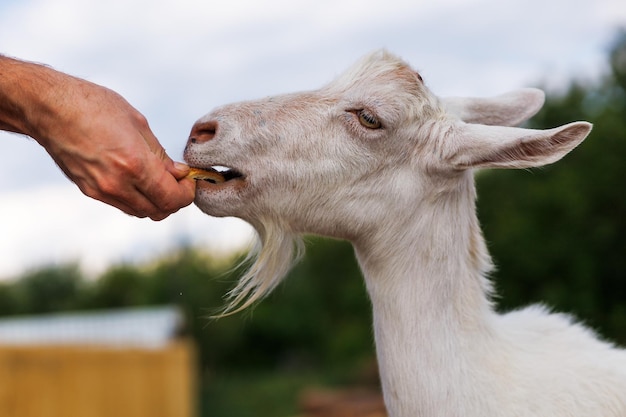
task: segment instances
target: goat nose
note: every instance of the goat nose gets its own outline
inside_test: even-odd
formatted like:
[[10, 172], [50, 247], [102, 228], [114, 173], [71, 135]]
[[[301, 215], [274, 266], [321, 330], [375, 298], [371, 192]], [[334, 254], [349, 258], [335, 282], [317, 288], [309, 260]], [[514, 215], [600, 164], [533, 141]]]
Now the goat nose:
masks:
[[218, 126], [217, 121], [210, 121], [204, 122], [196, 123], [193, 127], [189, 137], [189, 143], [202, 143], [207, 142], [214, 138], [216, 134]]

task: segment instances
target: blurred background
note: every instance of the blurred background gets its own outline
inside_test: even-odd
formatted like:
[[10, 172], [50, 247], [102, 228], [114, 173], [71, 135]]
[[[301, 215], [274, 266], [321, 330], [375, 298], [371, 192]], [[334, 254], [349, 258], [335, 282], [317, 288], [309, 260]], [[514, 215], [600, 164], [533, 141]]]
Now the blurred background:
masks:
[[[319, 88], [367, 52], [383, 47], [403, 57], [419, 70], [429, 88], [439, 95], [492, 95], [528, 85], [546, 89], [547, 104], [528, 126], [546, 128], [581, 119], [595, 123], [590, 138], [555, 166], [523, 171], [487, 171], [477, 174], [479, 215], [497, 270], [493, 275], [503, 311], [537, 301], [573, 314], [608, 338], [626, 344], [626, 9], [620, 0], [578, 1], [494, 0], [389, 1], [150, 1], [6, 0], [0, 3], [0, 53], [43, 63], [116, 90], [145, 115], [172, 158], [179, 160], [192, 122], [219, 104], [280, 93]], [[306, 256], [274, 294], [250, 311], [217, 321], [206, 318], [223, 306], [223, 296], [241, 273], [240, 264], [254, 235], [248, 225], [235, 219], [212, 219], [190, 206], [160, 222], [133, 218], [82, 195], [34, 141], [0, 131], [0, 416], [67, 415], [53, 410], [57, 400], [85, 402], [93, 415], [112, 415], [114, 397], [128, 410], [166, 416], [348, 416], [351, 411], [322, 411], [332, 402], [359, 403], [360, 415], [380, 415], [376, 368], [370, 324], [370, 308], [351, 247], [345, 243], [310, 237]], [[81, 395], [64, 394], [81, 386], [86, 387]]]

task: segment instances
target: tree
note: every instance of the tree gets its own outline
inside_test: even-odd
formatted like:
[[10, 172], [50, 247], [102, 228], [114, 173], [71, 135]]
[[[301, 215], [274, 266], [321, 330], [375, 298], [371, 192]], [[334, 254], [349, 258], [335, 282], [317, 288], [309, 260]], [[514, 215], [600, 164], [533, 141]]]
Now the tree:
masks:
[[479, 175], [479, 213], [498, 268], [495, 278], [503, 296], [501, 304], [508, 308], [542, 300], [560, 310], [572, 311], [611, 338], [626, 342], [626, 240], [626, 194], [623, 187], [626, 182], [626, 67], [626, 32], [621, 32], [610, 54], [612, 71], [597, 86], [574, 82], [566, 93], [561, 95], [550, 93], [543, 109], [531, 122], [531, 127], [548, 128], [576, 120], [588, 120], [595, 124], [592, 133], [582, 145], [556, 164], [539, 170], [488, 172]]
[[77, 265], [70, 264], [61, 266], [52, 266], [29, 272], [14, 284], [12, 291], [16, 308], [14, 312], [21, 314], [37, 314], [78, 309], [82, 288], [82, 275]]

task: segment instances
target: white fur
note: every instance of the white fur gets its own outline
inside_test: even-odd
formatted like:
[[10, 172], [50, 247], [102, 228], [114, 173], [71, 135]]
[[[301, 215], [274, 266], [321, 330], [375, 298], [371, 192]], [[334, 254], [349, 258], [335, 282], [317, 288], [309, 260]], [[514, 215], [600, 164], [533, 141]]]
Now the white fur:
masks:
[[[487, 277], [492, 265], [475, 214], [474, 168], [527, 168], [555, 162], [581, 142], [592, 128], [588, 123], [579, 122], [544, 131], [500, 126], [517, 124], [532, 116], [543, 105], [543, 92], [530, 89], [488, 99], [439, 99], [427, 90], [417, 73], [399, 59], [383, 51], [369, 55], [342, 76], [320, 90], [224, 106], [203, 117], [194, 128], [184, 156], [191, 166], [223, 165], [238, 169], [246, 178], [217, 185], [198, 182], [196, 204], [209, 215], [241, 217], [259, 230], [261, 245], [258, 261], [233, 292], [231, 310], [249, 305], [273, 289], [291, 266], [301, 233], [314, 233], [352, 241], [372, 300], [376, 346], [386, 404], [392, 417], [531, 417], [626, 417], [626, 355], [565, 315], [551, 314], [544, 308], [536, 306], [502, 315], [495, 312], [490, 301], [491, 287]], [[358, 119], [362, 108], [382, 122], [381, 129], [366, 128]], [[218, 128], [208, 137], [202, 128], [211, 123]]]

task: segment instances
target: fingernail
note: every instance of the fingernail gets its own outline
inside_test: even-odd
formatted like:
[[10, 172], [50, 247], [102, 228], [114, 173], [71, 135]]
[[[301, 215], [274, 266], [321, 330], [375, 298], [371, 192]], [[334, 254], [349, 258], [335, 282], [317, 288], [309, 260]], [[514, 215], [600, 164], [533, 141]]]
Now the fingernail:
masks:
[[177, 170], [184, 171], [185, 171], [189, 169], [189, 167], [188, 165], [181, 162], [176, 162], [175, 160], [174, 165], [174, 166]]

